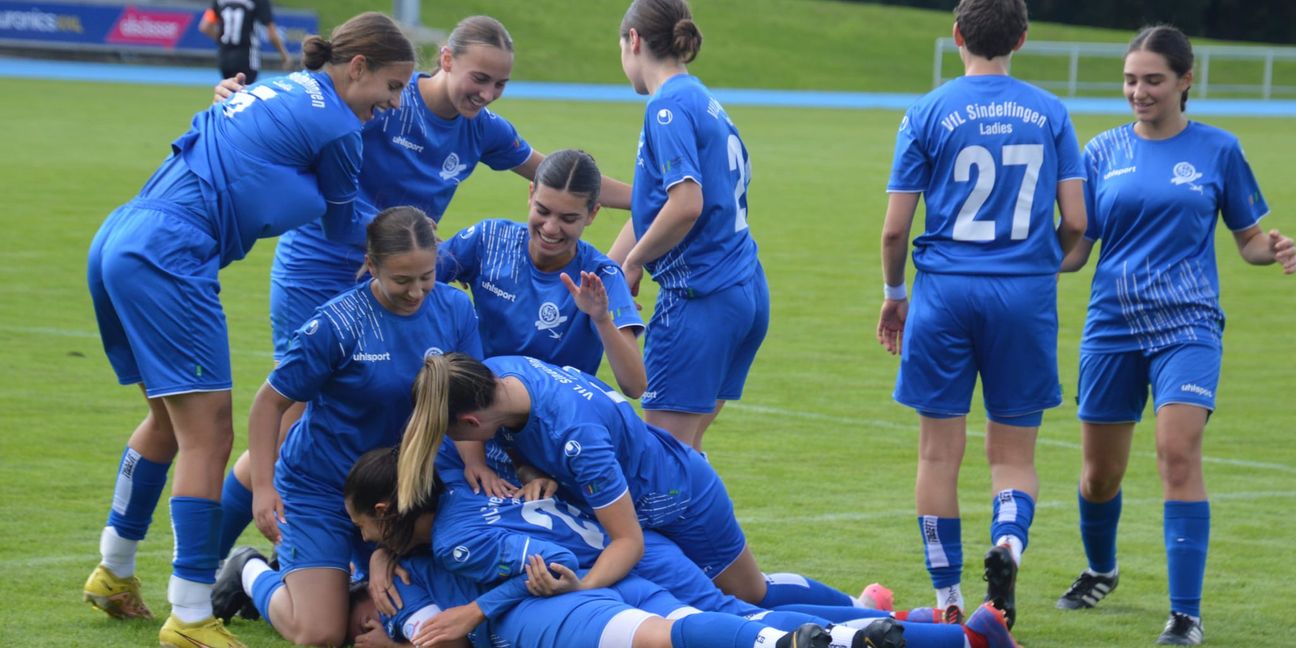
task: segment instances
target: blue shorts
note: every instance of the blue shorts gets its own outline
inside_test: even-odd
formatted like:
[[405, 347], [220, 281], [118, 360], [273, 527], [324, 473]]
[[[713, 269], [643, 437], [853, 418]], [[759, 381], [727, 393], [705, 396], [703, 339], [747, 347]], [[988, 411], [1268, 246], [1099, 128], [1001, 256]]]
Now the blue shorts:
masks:
[[207, 223], [200, 217], [168, 202], [136, 199], [112, 211], [95, 236], [89, 250], [87, 278], [103, 346], [120, 384], [143, 383], [149, 398], [193, 392], [231, 390], [232, 382], [227, 326], [219, 298], [219, 246]]
[[283, 503], [286, 523], [280, 525], [281, 541], [276, 551], [280, 564], [280, 573], [287, 574], [299, 569], [328, 568], [349, 572], [353, 559], [367, 568], [370, 549], [347, 514], [342, 494], [309, 479], [292, 475], [281, 462], [276, 465], [275, 484]]
[[720, 612], [741, 616], [758, 614], [764, 610], [722, 592], [682, 551], [677, 544], [654, 530], [645, 530], [643, 534], [645, 546], [643, 555], [631, 573], [662, 587], [675, 598], [692, 607], [709, 612]]
[[1116, 423], [1139, 422], [1146, 404], [1149, 384], [1153, 393], [1154, 411], [1167, 404], [1187, 404], [1213, 411], [1221, 367], [1222, 349], [1216, 346], [1201, 344], [1180, 344], [1148, 352], [1139, 350], [1117, 353], [1081, 353], [1078, 392], [1078, 417], [1083, 421], [1093, 423]]
[[720, 478], [701, 454], [691, 450], [688, 452], [691, 462], [688, 468], [689, 481], [688, 500], [681, 506], [664, 507], [676, 513], [666, 520], [653, 520], [650, 512], [660, 504], [660, 497], [652, 494], [639, 498], [636, 502], [636, 509], [643, 527], [657, 532], [674, 542], [685, 555], [700, 568], [707, 578], [713, 579], [727, 568], [739, 557], [746, 545], [745, 536], [734, 514], [733, 504]]
[[1028, 276], [992, 276], [940, 274], [921, 272], [916, 275], [904, 333], [900, 365], [894, 395], [896, 401], [928, 415], [953, 417], [968, 414], [978, 373], [981, 377], [984, 406], [991, 419], [1006, 422], [1060, 405], [1061, 393], [1057, 364], [1058, 322], [1056, 304], [1056, 278], [1052, 275]]
[[331, 278], [317, 277], [312, 285], [305, 286], [276, 277], [272, 272], [269, 294], [269, 309], [275, 360], [280, 362], [287, 350], [294, 333], [311, 318], [317, 308], [342, 292], [354, 288], [358, 280], [340, 281]]
[[492, 639], [502, 640], [502, 645], [535, 648], [565, 648], [571, 646], [630, 646], [628, 640], [643, 620], [653, 615], [666, 616], [683, 605], [657, 586], [635, 576], [629, 576], [612, 587], [580, 591], [549, 597], [530, 597], [519, 603], [491, 626]]
[[711, 413], [719, 400], [738, 400], [757, 352], [768, 331], [770, 312], [769, 291], [763, 271], [759, 266], [750, 280], [706, 296], [690, 298], [680, 291], [664, 290], [659, 294], [652, 317], [646, 329], [644, 354], [648, 385], [641, 399], [642, 409], [700, 413]]

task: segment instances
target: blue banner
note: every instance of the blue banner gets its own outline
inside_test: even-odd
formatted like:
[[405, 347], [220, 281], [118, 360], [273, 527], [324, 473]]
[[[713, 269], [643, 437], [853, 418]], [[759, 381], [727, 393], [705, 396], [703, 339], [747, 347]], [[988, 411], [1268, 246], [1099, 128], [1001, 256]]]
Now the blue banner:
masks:
[[[0, 43], [52, 49], [98, 51], [163, 52], [208, 56], [214, 54], [217, 44], [199, 30], [198, 26], [205, 9], [125, 4], [87, 4], [0, 1]], [[319, 22], [315, 12], [292, 10], [275, 10], [274, 21], [289, 52], [295, 56], [300, 56], [301, 42], [306, 35], [319, 33]], [[267, 38], [262, 38], [258, 48], [265, 55], [278, 55]]]

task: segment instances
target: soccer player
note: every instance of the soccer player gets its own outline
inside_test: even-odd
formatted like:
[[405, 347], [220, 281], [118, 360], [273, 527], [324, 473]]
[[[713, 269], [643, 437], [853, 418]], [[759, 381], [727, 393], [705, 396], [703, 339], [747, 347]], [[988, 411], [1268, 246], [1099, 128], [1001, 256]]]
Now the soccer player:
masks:
[[[439, 222], [459, 186], [481, 162], [495, 170], [510, 170], [530, 180], [545, 156], [531, 147], [508, 121], [486, 107], [503, 94], [514, 62], [513, 40], [502, 24], [487, 16], [471, 16], [459, 22], [440, 51], [437, 70], [432, 74], [416, 71], [409, 76], [400, 107], [374, 120], [362, 131], [364, 150], [356, 212], [363, 223], [384, 208], [405, 205], [416, 206]], [[293, 334], [320, 304], [355, 286], [364, 255], [363, 242], [331, 242], [316, 222], [285, 233], [278, 242], [270, 276], [270, 316], [276, 361], [282, 359]], [[224, 511], [220, 556], [225, 556], [251, 519], [250, 467], [244, 452], [226, 477], [223, 489]], [[602, 204], [618, 208], [629, 208], [629, 186], [604, 177], [600, 197]], [[218, 100], [242, 87], [237, 79], [228, 79], [216, 88]], [[299, 406], [287, 411], [280, 432], [284, 435], [301, 414]]]
[[173, 608], [159, 635], [162, 645], [241, 646], [211, 614], [210, 591], [217, 565], [216, 531], [220, 523], [220, 480], [232, 443], [230, 356], [225, 321], [218, 296], [218, 269], [244, 257], [258, 238], [276, 235], [311, 220], [322, 219], [331, 237], [350, 238], [361, 143], [359, 129], [378, 110], [399, 105], [401, 88], [413, 68], [414, 49], [390, 18], [367, 12], [337, 27], [330, 41], [313, 35], [304, 42], [306, 71], [255, 86], [197, 114], [189, 131], [172, 143], [172, 153], [134, 199], [109, 215], [90, 245], [87, 277], [105, 351], [121, 384], [140, 384], [148, 404], [148, 414], [132, 435], [120, 461], [112, 506], [100, 542], [102, 561], [85, 583], [84, 598], [114, 618], [151, 618], [134, 575], [137, 545], [145, 536], [173, 458], [177, 466], [170, 504], [175, 550], [168, 596]]
[[429, 359], [415, 386], [415, 408], [401, 443], [400, 502], [418, 502], [432, 492], [433, 460], [446, 434], [456, 441], [495, 441], [538, 470], [553, 477], [566, 499], [596, 517], [611, 539], [582, 582], [587, 587], [607, 586], [627, 574], [643, 553], [643, 529], [653, 529], [674, 540], [722, 591], [767, 609], [788, 603], [854, 605], [854, 598], [813, 580], [767, 582], [745, 541], [722, 481], [702, 456], [657, 427], [644, 422], [625, 398], [590, 375], [520, 356], [491, 357], [484, 364], [460, 353]]
[[1195, 645], [1203, 641], [1200, 610], [1211, 514], [1203, 477], [1201, 444], [1219, 384], [1224, 316], [1221, 309], [1214, 242], [1218, 214], [1231, 231], [1242, 258], [1253, 265], [1280, 263], [1285, 274], [1296, 272], [1296, 250], [1291, 239], [1274, 230], [1264, 233], [1258, 223], [1269, 210], [1236, 136], [1186, 117], [1185, 109], [1193, 77], [1193, 52], [1188, 38], [1176, 28], [1164, 25], [1145, 28], [1132, 41], [1124, 61], [1124, 90], [1136, 121], [1099, 134], [1084, 147], [1087, 182], [1085, 196], [1091, 217], [1084, 240], [1065, 258], [1063, 271], [1073, 271], [1085, 265], [1095, 241], [1102, 241], [1091, 289], [1091, 298], [1080, 348], [1078, 395], [1084, 458], [1078, 493], [1081, 536], [1089, 565], [1056, 604], [1063, 609], [1091, 608], [1118, 586], [1116, 536], [1122, 506], [1121, 483], [1127, 467], [1135, 424], [1141, 420], [1150, 385], [1153, 398], [1158, 466], [1164, 495], [1164, 539], [1168, 565], [1170, 614], [1158, 644]]
[[[345, 513], [342, 487], [351, 466], [365, 451], [397, 444], [411, 408], [410, 388], [426, 357], [453, 351], [481, 355], [476, 318], [467, 295], [435, 281], [436, 241], [434, 222], [414, 207], [384, 209], [368, 226], [366, 269], [373, 279], [326, 302], [296, 333], [286, 355], [256, 395], [249, 419], [249, 442], [254, 484], [254, 513], [258, 529], [278, 547], [279, 569], [270, 569], [265, 562], [227, 561], [227, 568], [238, 572], [247, 591], [256, 593], [256, 610], [291, 642], [308, 645], [340, 645], [345, 637], [350, 567], [353, 555], [368, 558]], [[307, 403], [306, 409], [279, 450], [278, 429], [283, 412], [295, 402]]]
[[292, 70], [294, 62], [283, 41], [274, 22], [271, 0], [213, 0], [209, 9], [205, 11], [199, 23], [199, 30], [214, 40], [218, 46], [218, 65], [222, 78], [233, 77], [241, 73], [248, 84], [256, 82], [260, 66], [260, 55], [257, 28], [261, 27], [265, 30], [269, 39], [281, 56], [281, 66], [283, 70]]
[[703, 433], [727, 401], [739, 399], [749, 371], [769, 324], [769, 291], [747, 220], [747, 189], [751, 173], [749, 157], [737, 130], [722, 106], [687, 68], [703, 42], [686, 0], [635, 0], [625, 14], [620, 27], [621, 62], [624, 72], [637, 93], [650, 95], [639, 140], [630, 218], [608, 255], [622, 265], [628, 284], [635, 295], [645, 268], [661, 288], [646, 333], [644, 354], [649, 385], [640, 400], [648, 423], [664, 428], [687, 445], [700, 450]]
[[[884, 293], [876, 338], [890, 353], [902, 355], [893, 398], [918, 412], [920, 423], [919, 458], [915, 491], [918, 525], [938, 606], [959, 619], [965, 608], [960, 586], [963, 558], [957, 487], [966, 441], [966, 420], [976, 379], [980, 375], [988, 420], [985, 444], [994, 495], [990, 550], [984, 558], [988, 597], [1015, 623], [1015, 575], [1026, 545], [1039, 489], [1033, 451], [1043, 411], [1062, 402], [1057, 366], [1056, 274], [1063, 256], [1083, 235], [1085, 218], [1079, 148], [1066, 110], [1053, 95], [1008, 76], [1010, 56], [1025, 43], [1028, 22], [1024, 0], [962, 0], [956, 8], [953, 36], [964, 62], [966, 74], [927, 94], [907, 111], [899, 127], [882, 238]], [[925, 231], [914, 240], [915, 279], [912, 304], [906, 294], [904, 272], [908, 238], [920, 194], [926, 202]], [[1053, 202], [1061, 208], [1061, 222], [1054, 227]]]

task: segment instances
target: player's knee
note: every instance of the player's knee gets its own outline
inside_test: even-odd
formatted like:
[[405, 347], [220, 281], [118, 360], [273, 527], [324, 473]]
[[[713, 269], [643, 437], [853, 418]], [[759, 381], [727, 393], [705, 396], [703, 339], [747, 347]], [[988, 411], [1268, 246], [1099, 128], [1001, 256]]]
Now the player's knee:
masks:
[[1104, 467], [1086, 466], [1082, 472], [1080, 484], [1081, 495], [1087, 500], [1093, 502], [1104, 502], [1109, 501], [1116, 496], [1120, 489], [1123, 475], [1118, 472], [1114, 472]]

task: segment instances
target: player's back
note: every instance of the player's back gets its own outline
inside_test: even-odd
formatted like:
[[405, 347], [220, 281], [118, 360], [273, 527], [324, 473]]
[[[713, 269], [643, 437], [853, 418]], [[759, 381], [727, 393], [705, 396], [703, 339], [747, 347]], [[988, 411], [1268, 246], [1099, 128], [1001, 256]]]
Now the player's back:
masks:
[[1078, 146], [1067, 111], [1056, 97], [1036, 87], [1004, 75], [981, 75], [956, 78], [921, 99], [909, 110], [901, 123], [888, 192], [923, 192], [926, 206], [925, 231], [914, 241], [914, 264], [920, 270], [937, 273], [1005, 275], [1051, 274], [1057, 272], [1063, 254], [1055, 234], [1054, 209], [1059, 181], [1084, 178]]

